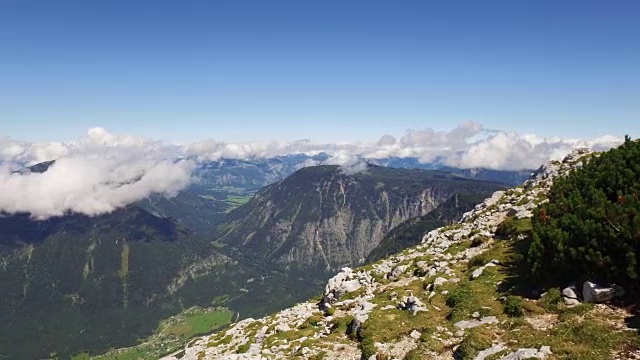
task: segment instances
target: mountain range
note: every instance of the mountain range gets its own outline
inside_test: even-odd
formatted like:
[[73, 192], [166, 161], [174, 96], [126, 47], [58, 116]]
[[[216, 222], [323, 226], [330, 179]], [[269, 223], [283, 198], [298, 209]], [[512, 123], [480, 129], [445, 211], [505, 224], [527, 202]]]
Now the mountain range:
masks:
[[[434, 219], [427, 216], [407, 221], [390, 232], [387, 238], [402, 241], [414, 234], [413, 246], [388, 256], [377, 254], [372, 263], [353, 269], [346, 267], [335, 273], [318, 296], [264, 317], [244, 319], [221, 331], [190, 340], [185, 347], [163, 358], [169, 360], [287, 359], [291, 358], [337, 360], [416, 359], [503, 360], [534, 359], [635, 359], [639, 355], [637, 300], [637, 274], [630, 270], [637, 262], [634, 250], [620, 254], [619, 242], [630, 241], [637, 244], [638, 230], [636, 201], [621, 192], [637, 187], [639, 143], [627, 140], [622, 148], [600, 155], [582, 149], [569, 155], [562, 161], [551, 162], [542, 167], [522, 186], [494, 193], [465, 213], [459, 222], [423, 233]], [[570, 241], [596, 246], [596, 240], [558, 231], [546, 232], [549, 227], [580, 225], [582, 220], [587, 227], [598, 224], [618, 241], [597, 247], [603, 257], [571, 247]], [[580, 263], [554, 262], [553, 268], [532, 268], [531, 264], [542, 264], [559, 251], [565, 251], [564, 256], [582, 258]], [[605, 203], [610, 212], [587, 207], [568, 212], [562, 210], [582, 200]], [[619, 266], [627, 261], [627, 272], [612, 276], [600, 265], [603, 260]], [[593, 185], [594, 179], [608, 183], [610, 187], [572, 187], [576, 183]], [[443, 206], [441, 214], [464, 195], [457, 195]], [[541, 247], [540, 235], [551, 236], [544, 243], [552, 248]], [[585, 264], [594, 265], [598, 270], [579, 271]], [[625, 212], [613, 213], [612, 206], [626, 207]], [[592, 196], [604, 190], [611, 196]], [[556, 266], [564, 269], [562, 275], [555, 271]], [[623, 289], [617, 281], [626, 281]], [[551, 254], [539, 254], [542, 249]]]
[[[263, 161], [222, 161], [203, 164], [196, 170], [197, 182], [173, 198], [154, 196], [109, 214], [93, 217], [71, 214], [46, 220], [33, 220], [26, 214], [3, 214], [0, 218], [0, 332], [0, 355], [12, 359], [27, 359], [52, 356], [63, 358], [82, 352], [97, 354], [112, 348], [130, 345], [152, 333], [160, 321], [192, 306], [224, 306], [238, 312], [240, 317], [257, 316], [283, 308], [315, 294], [335, 269], [362, 264], [390, 230], [407, 220], [428, 214], [460, 193], [486, 194], [506, 186], [499, 183], [468, 179], [442, 171], [392, 168], [363, 163], [357, 170], [330, 165], [302, 167], [300, 160], [309, 161], [304, 155]], [[53, 161], [22, 169], [16, 176], [47, 171]]]

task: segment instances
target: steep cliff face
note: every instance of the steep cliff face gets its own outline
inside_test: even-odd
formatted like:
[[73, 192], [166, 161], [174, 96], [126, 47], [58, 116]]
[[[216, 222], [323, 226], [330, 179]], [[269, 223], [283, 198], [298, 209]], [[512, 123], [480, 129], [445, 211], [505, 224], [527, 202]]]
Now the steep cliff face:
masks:
[[321, 166], [304, 168], [284, 180], [269, 186], [258, 192], [252, 200], [232, 212], [222, 220], [218, 230], [217, 241], [231, 246], [257, 262], [265, 262], [322, 269], [336, 269], [346, 265], [360, 264], [391, 229], [406, 220], [426, 214], [458, 192], [495, 190], [502, 187], [498, 184], [471, 180], [436, 171], [415, 170], [387, 168], [369, 165], [363, 172], [346, 173], [337, 166]]
[[479, 191], [475, 193], [460, 193], [456, 194], [425, 215], [410, 219], [402, 223], [384, 236], [382, 240], [378, 245], [367, 257], [367, 262], [372, 262], [397, 253], [408, 247], [419, 244], [421, 239], [422, 234], [440, 227], [453, 224], [459, 220], [463, 214], [473, 209], [475, 205], [491, 195], [490, 191]]

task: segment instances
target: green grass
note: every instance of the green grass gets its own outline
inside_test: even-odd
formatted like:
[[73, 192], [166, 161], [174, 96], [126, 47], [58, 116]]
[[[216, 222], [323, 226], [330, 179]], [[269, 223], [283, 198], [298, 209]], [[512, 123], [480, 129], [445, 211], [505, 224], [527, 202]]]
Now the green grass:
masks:
[[232, 206], [237, 207], [246, 203], [252, 198], [252, 195], [228, 195], [225, 201], [228, 205]]
[[490, 335], [483, 331], [479, 328], [475, 328], [467, 331], [468, 332], [456, 351], [458, 357], [462, 360], [468, 360], [472, 359], [476, 356], [478, 352], [490, 347], [492, 343]]
[[189, 315], [184, 318], [184, 321], [165, 329], [163, 333], [172, 334], [180, 337], [186, 339], [196, 335], [208, 333], [230, 323], [234, 314], [227, 310], [215, 310], [213, 311], [199, 311]]
[[[158, 326], [156, 333], [147, 339], [141, 344], [133, 347], [111, 351], [105, 354], [96, 357], [93, 359], [108, 360], [116, 360], [155, 359], [184, 347], [188, 339], [198, 335], [210, 333], [217, 329], [230, 323], [234, 314], [232, 311], [224, 309], [205, 309], [194, 307], [168, 319]], [[77, 360], [84, 359], [80, 356]]]
[[580, 315], [570, 313], [574, 310], [572, 308], [556, 327], [547, 331], [538, 331], [525, 324], [519, 327], [517, 331], [505, 332], [503, 339], [508, 341], [513, 340], [518, 341], [518, 347], [538, 347], [546, 345], [551, 347], [554, 357], [560, 359], [591, 360], [610, 359], [612, 350], [620, 350], [628, 348], [633, 348], [637, 349], [640, 345], [638, 335], [634, 332], [617, 330], [605, 322], [600, 316], [596, 316], [592, 311]]
[[531, 233], [532, 229], [532, 222], [530, 218], [518, 219], [512, 217], [508, 217], [500, 224], [498, 226], [496, 230], [496, 236], [506, 238], [514, 237], [521, 234], [527, 234]]

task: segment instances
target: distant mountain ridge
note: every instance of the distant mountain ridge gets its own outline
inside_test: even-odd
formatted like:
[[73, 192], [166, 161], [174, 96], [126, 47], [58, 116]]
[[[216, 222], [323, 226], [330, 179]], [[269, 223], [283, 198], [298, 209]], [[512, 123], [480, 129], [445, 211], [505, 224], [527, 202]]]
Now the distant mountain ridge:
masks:
[[232, 211], [221, 220], [215, 237], [217, 242], [224, 244], [251, 257], [255, 261], [282, 267], [295, 266], [317, 270], [337, 269], [343, 266], [362, 263], [389, 230], [406, 220], [426, 214], [458, 192], [480, 191], [484, 193], [504, 188], [502, 184], [467, 179], [443, 172], [412, 169], [399, 169], [370, 165], [363, 171], [352, 174], [346, 173], [338, 166], [323, 165], [303, 168], [286, 179], [263, 188], [246, 204]]

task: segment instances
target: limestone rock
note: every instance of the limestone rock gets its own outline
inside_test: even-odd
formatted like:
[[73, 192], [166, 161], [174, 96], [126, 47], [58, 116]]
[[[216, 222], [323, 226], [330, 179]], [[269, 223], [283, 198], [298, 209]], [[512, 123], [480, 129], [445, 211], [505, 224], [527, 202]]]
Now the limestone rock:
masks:
[[496, 354], [506, 349], [505, 345], [501, 343], [499, 343], [491, 346], [490, 348], [480, 351], [473, 360], [483, 360], [488, 357], [492, 355]]
[[282, 332], [289, 331], [292, 329], [285, 323], [281, 323], [277, 325], [275, 329], [277, 333], [278, 332]]
[[563, 302], [564, 300], [565, 305], [571, 306], [580, 304], [580, 301], [576, 293], [577, 290], [575, 286], [570, 286], [568, 287], [563, 289], [562, 292]]
[[395, 267], [388, 276], [389, 279], [396, 279], [406, 271], [408, 267], [408, 265], [401, 265]]
[[433, 283], [436, 287], [446, 284], [448, 281], [448, 279], [441, 277], [439, 277], [435, 279]]
[[487, 324], [496, 324], [499, 322], [496, 316], [489, 316], [487, 317], [483, 317], [482, 319], [478, 320], [466, 320], [457, 322], [455, 325], [458, 329], [468, 329]]
[[492, 261], [474, 270], [471, 276], [472, 279], [476, 279], [481, 276], [485, 269], [489, 267], [496, 266], [497, 261], [496, 260], [492, 260]]
[[610, 301], [616, 294], [616, 290], [612, 287], [603, 287], [589, 281], [585, 281], [583, 284], [583, 298], [585, 302], [600, 303]]
[[516, 360], [535, 359], [545, 359], [547, 356], [552, 354], [549, 346], [543, 346], [539, 349], [533, 348], [526, 348], [520, 349], [505, 356], [499, 360]]

